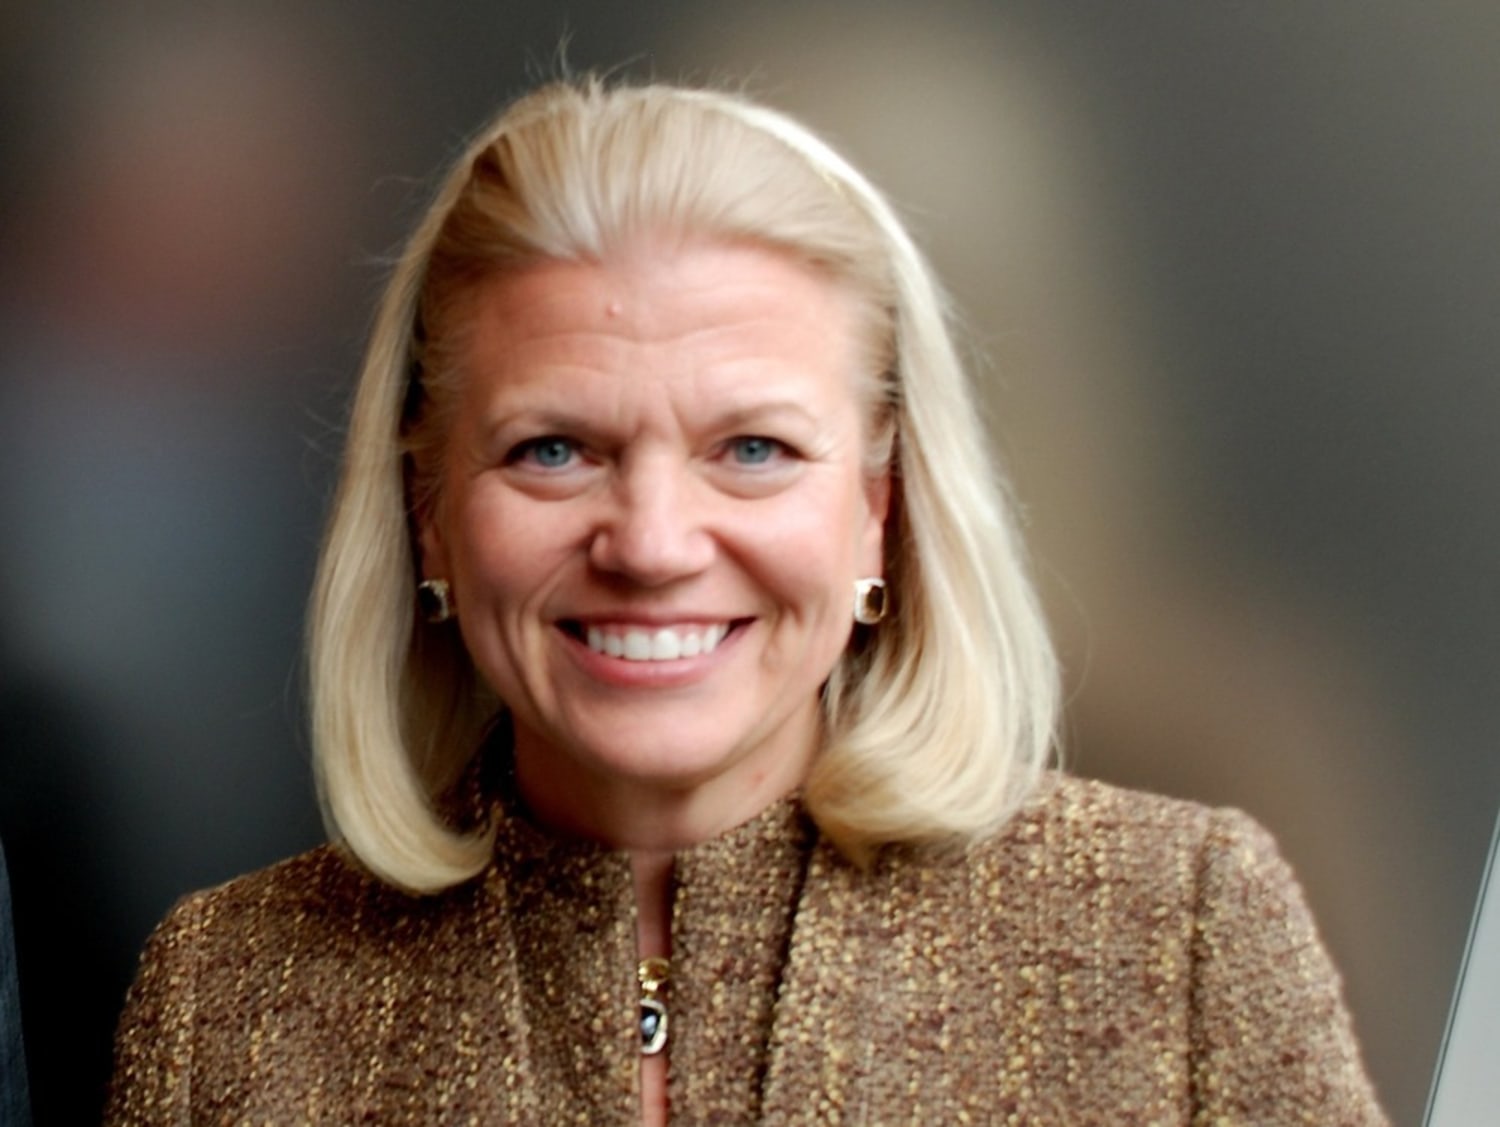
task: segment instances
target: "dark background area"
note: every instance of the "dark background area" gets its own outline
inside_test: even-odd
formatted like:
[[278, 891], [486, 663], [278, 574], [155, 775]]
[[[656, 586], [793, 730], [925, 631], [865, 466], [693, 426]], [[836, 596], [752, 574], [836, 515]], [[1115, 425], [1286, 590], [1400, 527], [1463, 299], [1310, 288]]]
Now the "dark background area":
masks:
[[145, 934], [176, 898], [319, 841], [304, 731], [298, 644], [346, 398], [388, 254], [425, 201], [433, 172], [502, 101], [557, 70], [561, 42], [571, 66], [742, 85], [821, 129], [892, 193], [950, 284], [981, 370], [993, 424], [1017, 483], [1070, 680], [1067, 758], [1082, 773], [1249, 810], [1273, 829], [1301, 876], [1345, 979], [1371, 1070], [1397, 1123], [1419, 1119], [1500, 791], [1497, 731], [1500, 525], [1500, 130], [1500, 11], [1491, 2], [1047, 2], [539, 3], [106, 4], [17, 0], [0, 28], [0, 451], [0, 828], [11, 869], [34, 1100], [41, 1125], [96, 1120], [115, 1016]]

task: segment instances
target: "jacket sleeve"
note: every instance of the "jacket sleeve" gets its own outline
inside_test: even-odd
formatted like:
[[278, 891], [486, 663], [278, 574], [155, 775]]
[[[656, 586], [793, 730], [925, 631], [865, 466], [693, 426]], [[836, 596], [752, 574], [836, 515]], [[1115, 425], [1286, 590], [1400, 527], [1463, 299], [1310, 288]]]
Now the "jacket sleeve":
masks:
[[137, 976], [128, 994], [116, 1036], [114, 1068], [104, 1120], [107, 1127], [134, 1125], [186, 1124], [191, 1121], [192, 1033], [195, 1011], [197, 937], [200, 931], [201, 897], [182, 900], [152, 934], [143, 953]]
[[1199, 861], [1196, 918], [1193, 940], [1192, 1078], [1195, 1124], [1319, 1124], [1331, 1127], [1387, 1124], [1362, 1064], [1337, 973], [1323, 947], [1299, 886], [1268, 833], [1245, 815], [1233, 810], [1214, 813]]

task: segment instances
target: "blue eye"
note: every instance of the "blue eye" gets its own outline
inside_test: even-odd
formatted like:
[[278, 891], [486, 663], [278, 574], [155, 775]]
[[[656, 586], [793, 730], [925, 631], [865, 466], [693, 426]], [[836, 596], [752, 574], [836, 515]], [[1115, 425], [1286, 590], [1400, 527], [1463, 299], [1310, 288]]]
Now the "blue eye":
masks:
[[569, 465], [577, 453], [577, 447], [572, 440], [558, 436], [544, 436], [521, 443], [511, 453], [508, 460], [512, 463], [528, 462], [542, 469], [561, 469]]
[[784, 450], [784, 445], [777, 440], [761, 436], [743, 436], [730, 441], [730, 450], [735, 462], [741, 465], [762, 465], [771, 461]]

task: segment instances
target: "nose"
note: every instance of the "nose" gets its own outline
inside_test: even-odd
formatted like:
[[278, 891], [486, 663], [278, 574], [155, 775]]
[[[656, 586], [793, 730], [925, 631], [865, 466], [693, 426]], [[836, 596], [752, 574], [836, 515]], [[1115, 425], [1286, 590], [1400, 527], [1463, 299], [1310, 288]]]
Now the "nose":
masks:
[[597, 569], [625, 578], [641, 586], [660, 587], [703, 571], [713, 559], [714, 541], [704, 522], [701, 501], [688, 468], [667, 457], [657, 457], [620, 468], [588, 549], [591, 564]]

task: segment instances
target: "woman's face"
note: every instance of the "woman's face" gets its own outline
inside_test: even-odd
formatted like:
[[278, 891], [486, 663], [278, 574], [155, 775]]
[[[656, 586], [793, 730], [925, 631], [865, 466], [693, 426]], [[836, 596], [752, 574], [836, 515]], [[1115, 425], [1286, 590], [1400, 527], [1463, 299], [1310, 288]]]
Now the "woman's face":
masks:
[[447, 440], [438, 500], [422, 525], [423, 572], [450, 579], [460, 628], [475, 665], [513, 713], [519, 784], [538, 815], [564, 828], [627, 846], [670, 847], [732, 827], [800, 783], [819, 740], [819, 691], [850, 638], [853, 581], [880, 572], [889, 476], [864, 472], [867, 374], [855, 303], [842, 289], [786, 255], [750, 244], [648, 242], [603, 264], [552, 262], [486, 281], [474, 293], [457, 413]]

